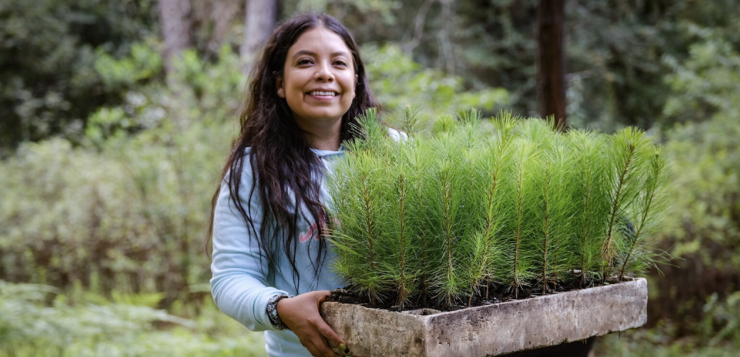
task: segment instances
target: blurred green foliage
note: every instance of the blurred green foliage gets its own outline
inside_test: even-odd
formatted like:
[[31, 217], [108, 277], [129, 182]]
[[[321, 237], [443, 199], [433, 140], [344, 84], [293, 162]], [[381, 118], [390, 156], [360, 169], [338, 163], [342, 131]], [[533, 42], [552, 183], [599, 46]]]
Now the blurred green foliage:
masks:
[[26, 284], [10, 284], [0, 280], [0, 357], [41, 357], [126, 356], [131, 357], [142, 356], [264, 356], [262, 335], [256, 334], [247, 334], [245, 329], [219, 312], [212, 304], [195, 320], [184, 319], [149, 307], [107, 302], [99, 298], [92, 302], [89, 297], [69, 301], [69, 296], [59, 295], [59, 291], [49, 286]]
[[121, 99], [116, 91], [104, 86], [98, 71], [93, 67], [96, 60], [96, 50], [102, 49], [117, 56], [127, 52], [132, 43], [157, 34], [155, 2], [148, 0], [101, 1], [85, 0], [0, 0], [0, 98], [0, 150], [7, 150], [24, 141], [35, 141], [57, 134], [72, 138], [78, 138], [84, 129], [87, 116], [101, 105], [119, 103]]
[[[681, 63], [676, 57], [667, 56], [662, 60], [671, 68], [672, 72], [666, 76], [664, 82], [671, 87], [663, 111], [664, 120], [683, 122], [702, 121], [710, 118], [716, 115], [720, 117], [737, 117], [740, 113], [740, 48], [737, 43], [733, 43], [730, 36], [726, 36], [721, 29], [700, 27], [690, 23], [682, 24], [694, 37], [696, 41], [689, 46], [689, 57]], [[736, 29], [740, 33], [740, 25], [735, 24]]]
[[740, 78], [740, 54], [732, 49], [727, 38], [709, 29], [693, 28], [699, 39], [691, 48], [690, 56], [683, 62], [666, 59], [676, 71], [664, 78], [671, 87], [665, 109], [665, 113], [690, 122], [676, 126], [665, 135], [667, 150], [672, 153], [674, 165], [674, 215], [680, 219], [680, 225], [666, 236], [663, 247], [680, 259], [663, 269], [665, 276], [654, 279], [660, 303], [651, 306], [652, 318], [687, 322], [679, 325], [677, 335], [695, 334], [707, 328], [700, 323], [707, 312], [701, 307], [709, 298], [724, 300], [740, 289], [740, 194], [740, 94], [737, 82]]
[[[27, 281], [64, 287], [79, 283], [86, 288], [109, 296], [113, 292], [165, 292], [160, 307], [167, 307], [176, 300], [201, 299], [209, 290], [201, 285], [210, 275], [204, 245], [210, 210], [209, 196], [216, 186], [221, 164], [228, 153], [229, 141], [236, 129], [225, 119], [235, 117], [239, 102], [236, 96], [245, 80], [237, 69], [240, 62], [225, 48], [222, 58], [213, 65], [205, 66], [192, 51], [184, 54], [175, 81], [180, 84], [176, 93], [157, 83], [126, 91], [122, 106], [100, 109], [92, 115], [81, 147], [73, 147], [67, 140], [57, 139], [22, 144], [14, 155], [1, 163], [0, 188], [0, 222], [0, 276], [10, 281], [22, 282]], [[134, 55], [116, 62], [102, 56], [100, 60], [123, 79], [144, 71], [149, 60], [142, 62]]]
[[509, 104], [509, 92], [502, 88], [488, 88], [476, 91], [464, 91], [463, 78], [458, 76], [447, 76], [442, 71], [426, 68], [415, 62], [396, 45], [389, 44], [379, 48], [372, 45], [362, 47], [362, 52], [369, 76], [370, 83], [374, 93], [386, 109], [392, 110], [409, 103], [415, 103], [428, 115], [438, 115], [442, 113], [455, 113], [467, 110], [473, 107], [490, 112], [494, 111], [494, 107]]
[[[121, 87], [134, 82], [162, 80], [161, 66], [155, 62], [135, 76], [112, 81], [120, 72], [102, 73], [94, 64], [100, 56], [118, 59], [130, 52], [134, 43], [149, 41], [159, 34], [155, 2], [150, 0], [101, 1], [39, 0], [22, 1], [0, 0], [0, 97], [0, 147], [6, 154], [20, 142], [38, 140], [57, 134], [77, 141], [86, 129], [88, 116], [100, 107], [118, 105], [126, 101]], [[735, 48], [740, 44], [740, 27], [735, 20], [740, 14], [740, 8], [731, 0], [706, 2], [659, 0], [596, 1], [575, 0], [566, 2], [567, 83], [568, 112], [570, 125], [612, 131], [628, 124], [648, 129], [657, 121], [668, 127], [676, 120], [687, 119], [673, 114], [663, 115], [671, 84], [662, 79], [675, 71], [673, 65], [686, 59], [697, 37], [694, 28], [708, 28], [725, 38], [728, 47]], [[286, 19], [303, 11], [326, 11], [343, 21], [355, 35], [358, 43], [382, 48], [389, 44], [399, 48], [426, 71], [430, 69], [456, 79], [445, 79], [440, 85], [490, 93], [475, 107], [484, 108], [493, 101], [507, 106], [523, 116], [537, 115], [534, 29], [537, 1], [483, 0], [446, 1], [424, 0], [301, 0], [282, 3], [281, 18]], [[192, 2], [193, 45], [200, 57], [208, 62], [217, 59], [222, 46], [237, 47], [242, 37], [243, 3], [235, 0], [215, 0], [206, 2]], [[491, 87], [509, 90], [509, 101], [498, 101], [501, 97]]]
[[740, 292], [735, 292], [724, 301], [719, 301], [716, 294], [712, 295], [703, 307], [703, 316], [700, 322], [694, 326], [698, 328], [695, 334], [679, 336], [678, 331], [681, 327], [679, 322], [661, 321], [655, 328], [632, 330], [619, 334], [614, 334], [598, 339], [594, 349], [597, 356], [629, 357], [677, 357], [681, 356], [698, 357], [735, 357], [740, 347], [740, 326], [738, 316], [740, 316]]

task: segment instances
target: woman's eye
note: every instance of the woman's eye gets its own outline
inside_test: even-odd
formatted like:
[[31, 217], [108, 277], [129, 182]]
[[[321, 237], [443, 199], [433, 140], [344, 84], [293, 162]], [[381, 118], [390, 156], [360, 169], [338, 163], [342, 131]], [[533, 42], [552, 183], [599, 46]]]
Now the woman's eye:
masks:
[[300, 59], [297, 64], [300, 65], [310, 64], [312, 63], [310, 59]]
[[346, 66], [346, 62], [339, 60], [341, 61], [335, 61], [335, 64], [341, 66]]

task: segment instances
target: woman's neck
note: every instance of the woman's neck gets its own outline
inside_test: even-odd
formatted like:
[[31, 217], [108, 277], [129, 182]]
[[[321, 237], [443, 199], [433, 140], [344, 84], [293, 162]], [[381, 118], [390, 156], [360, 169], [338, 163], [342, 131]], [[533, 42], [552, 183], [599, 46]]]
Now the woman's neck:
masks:
[[320, 150], [325, 150], [336, 151], [340, 148], [341, 134], [340, 130], [341, 128], [341, 120], [340, 120], [330, 126], [313, 126], [310, 128], [303, 128], [304, 137], [308, 143], [309, 147]]

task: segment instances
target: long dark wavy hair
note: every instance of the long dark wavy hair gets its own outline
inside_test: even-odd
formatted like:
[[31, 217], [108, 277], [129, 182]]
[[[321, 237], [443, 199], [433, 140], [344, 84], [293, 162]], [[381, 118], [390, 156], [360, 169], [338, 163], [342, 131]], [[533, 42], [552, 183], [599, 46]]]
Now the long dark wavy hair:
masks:
[[[283, 74], [284, 66], [289, 49], [305, 31], [319, 27], [329, 29], [341, 37], [352, 54], [354, 68], [357, 79], [354, 99], [349, 109], [341, 119], [341, 141], [353, 140], [355, 133], [351, 128], [357, 116], [378, 105], [369, 87], [364, 65], [353, 37], [339, 21], [326, 14], [308, 14], [295, 17], [279, 26], [270, 37], [261, 56], [252, 69], [251, 80], [244, 109], [240, 116], [240, 132], [233, 144], [233, 149], [222, 172], [221, 179], [226, 179], [230, 190], [230, 199], [247, 224], [250, 236], [243, 239], [256, 239], [260, 250], [260, 259], [267, 259], [269, 266], [278, 269], [277, 254], [285, 254], [291, 264], [293, 281], [298, 290], [300, 273], [296, 266], [297, 228], [300, 219], [316, 222], [318, 228], [328, 225], [328, 216], [320, 200], [320, 187], [322, 174], [322, 165], [319, 158], [311, 151], [302, 131], [296, 123], [286, 100], [277, 95], [277, 78]], [[251, 165], [254, 179], [249, 190], [249, 203], [257, 193], [262, 207], [262, 212], [252, 212], [249, 204], [245, 207], [239, 199], [242, 173], [244, 164]], [[326, 241], [319, 238], [317, 256], [311, 260], [316, 278], [326, 255]], [[264, 220], [258, 232], [255, 228], [252, 215], [260, 215]], [[218, 189], [212, 200], [211, 232], [213, 227], [213, 214], [219, 193]], [[245, 150], [250, 147], [250, 155], [245, 155]], [[309, 245], [315, 239], [309, 239]]]

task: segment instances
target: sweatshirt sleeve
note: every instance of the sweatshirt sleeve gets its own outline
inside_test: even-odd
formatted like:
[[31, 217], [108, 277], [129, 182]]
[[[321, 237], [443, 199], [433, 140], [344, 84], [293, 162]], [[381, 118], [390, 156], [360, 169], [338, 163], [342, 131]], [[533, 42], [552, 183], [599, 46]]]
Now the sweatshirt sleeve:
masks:
[[[256, 239], [230, 198], [230, 190], [225, 178], [222, 183], [214, 211], [213, 232], [212, 278], [210, 282], [215, 303], [222, 312], [238, 321], [252, 331], [277, 330], [269, 319], [267, 312], [267, 303], [272, 296], [282, 293], [288, 295], [288, 293], [269, 286], [267, 282], [268, 267], [266, 259], [260, 259], [259, 250]], [[251, 213], [256, 231], [259, 232], [262, 220], [259, 196], [256, 191], [251, 200], [249, 199], [253, 178], [251, 167], [247, 160], [242, 176], [239, 193], [239, 198], [247, 213]]]

